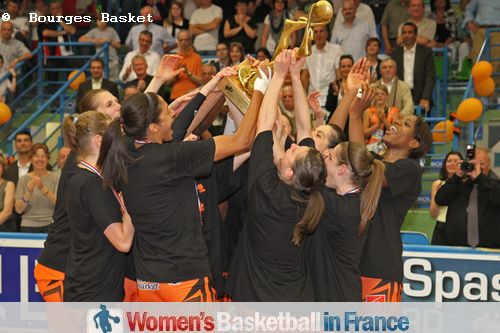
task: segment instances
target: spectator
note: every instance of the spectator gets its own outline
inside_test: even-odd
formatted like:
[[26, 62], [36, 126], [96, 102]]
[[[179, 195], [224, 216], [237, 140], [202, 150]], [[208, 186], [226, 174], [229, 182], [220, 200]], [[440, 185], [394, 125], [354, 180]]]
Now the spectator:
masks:
[[228, 66], [230, 66], [229, 50], [227, 44], [221, 42], [217, 44], [216, 49], [216, 53], [217, 61], [212, 61], [212, 64], [216, 67], [217, 71], [217, 72]]
[[202, 85], [204, 85], [210, 81], [217, 73], [217, 71], [214, 65], [210, 64], [203, 64], [201, 67], [201, 73]]
[[13, 28], [13, 23], [9, 21], [5, 21], [0, 24], [1, 33], [0, 48], [0, 53], [3, 57], [4, 64], [6, 65], [7, 69], [14, 69], [17, 64], [25, 60], [31, 59], [32, 55], [28, 48], [24, 44], [18, 40], [12, 38]]
[[[290, 18], [287, 8], [287, 0], [272, 0], [272, 10], [266, 17], [265, 16], [261, 42], [261, 47], [265, 47], [273, 54], [279, 40], [285, 24], [285, 20]], [[295, 46], [294, 36], [290, 36], [292, 41], [291, 46]]]
[[[436, 32], [436, 21], [425, 17], [425, 6], [423, 0], [409, 0], [409, 4], [408, 11], [409, 17], [408, 22], [413, 22], [418, 29], [418, 33], [416, 41], [418, 44], [430, 47], [432, 47]], [[403, 43], [402, 30], [403, 24], [401, 24], [398, 29], [398, 35], [397, 44], [401, 46]]]
[[431, 46], [435, 47], [442, 48], [446, 46], [450, 48], [455, 47], [455, 53], [456, 51], [455, 43], [456, 39], [457, 27], [457, 18], [454, 11], [451, 7], [449, 0], [432, 0], [430, 5], [431, 7], [431, 18], [436, 21], [436, 32], [433, 45]]
[[[31, 45], [32, 49], [36, 49], [38, 45], [38, 43], [41, 37], [38, 34], [38, 27], [39, 23], [40, 22], [36, 21], [34, 22], [30, 22], [31, 28]], [[30, 12], [37, 14], [39, 16], [46, 16], [48, 8], [44, 0], [35, 0], [34, 3], [34, 7]]]
[[10, 15], [9, 21], [13, 24], [13, 33], [11, 37], [16, 39], [20, 41], [28, 48], [31, 46], [30, 33], [29, 34], [30, 29], [27, 17], [23, 16], [19, 16], [20, 12], [20, 8], [19, 3], [14, 0], [7, 0], [6, 12]]
[[151, 6], [143, 6], [139, 14], [146, 18], [144, 23], [133, 26], [130, 30], [125, 43], [130, 50], [138, 50], [141, 46], [139, 41], [140, 35], [144, 31], [148, 31], [152, 34], [151, 42], [152, 40], [151, 50], [160, 55], [176, 48], [176, 44], [175, 40], [167, 31], [164, 27], [158, 25], [148, 21], [147, 19], [148, 15], [154, 15]]
[[52, 222], [52, 216], [55, 205], [58, 181], [60, 174], [57, 172], [52, 172], [48, 170], [49, 151], [45, 144], [34, 144], [31, 150], [30, 156], [33, 170], [26, 175], [20, 177], [16, 192], [15, 208], [17, 213], [22, 215], [21, 228], [21, 232], [43, 233], [47, 233]]
[[166, 29], [168, 33], [176, 39], [179, 31], [184, 30], [189, 30], [189, 20], [185, 18], [184, 13], [184, 7], [182, 3], [177, 1], [173, 1], [171, 5], [169, 11], [168, 17], [163, 20], [163, 25]]
[[[117, 32], [112, 27], [108, 27], [106, 22], [103, 22], [99, 17], [96, 21], [96, 28], [92, 29], [87, 33], [79, 38], [79, 42], [91, 42], [95, 44], [96, 52], [97, 53], [101, 51], [103, 47], [104, 43], [109, 43], [109, 79], [114, 81], [118, 80], [119, 68], [119, 61], [117, 51], [120, 47], [120, 39]], [[102, 53], [101, 57], [105, 56]]]
[[241, 43], [236, 42], [232, 42], [230, 46], [230, 54], [231, 66], [234, 66], [239, 64], [245, 59], [245, 55], [244, 51], [245, 51]]
[[498, 217], [500, 213], [500, 182], [496, 176], [491, 170], [491, 163], [488, 150], [477, 147], [474, 160], [470, 161], [474, 167], [474, 171], [464, 172], [457, 163], [455, 174], [440, 187], [435, 196], [435, 204], [448, 207], [444, 232], [446, 241], [446, 245], [496, 248], [500, 248], [500, 229], [498, 225]]
[[430, 212], [432, 218], [436, 219], [436, 224], [433, 233], [431, 243], [433, 245], [446, 245], [446, 239], [444, 231], [448, 206], [438, 206], [435, 201], [435, 196], [437, 192], [446, 181], [452, 177], [460, 166], [459, 162], [464, 159], [459, 152], [452, 151], [448, 153], [443, 161], [442, 166], [440, 170], [439, 179], [433, 182], [431, 189]]
[[394, 49], [397, 45], [398, 30], [400, 25], [407, 21], [409, 19], [408, 8], [408, 0], [391, 0], [387, 5], [384, 11], [381, 21], [381, 31], [384, 43], [385, 53], [389, 55], [393, 53]]
[[1, 78], [8, 72], [11, 74], [12, 80], [10, 80], [7, 78], [0, 82], [0, 102], [1, 102], [5, 103], [8, 98], [8, 93], [15, 94], [16, 88], [16, 72], [12, 69], [8, 70], [8, 71], [3, 68], [4, 60], [3, 62], [3, 57], [4, 56], [0, 55], [0, 78]]
[[238, 42], [242, 44], [245, 53], [254, 53], [255, 49], [255, 41], [257, 34], [257, 25], [253, 18], [246, 14], [248, 6], [246, 0], [237, 0], [235, 5], [236, 11], [235, 15], [228, 17], [224, 24], [224, 36], [227, 40], [228, 43]]
[[193, 36], [195, 36], [194, 46], [197, 52], [214, 51], [218, 41], [218, 28], [222, 21], [222, 9], [215, 5], [213, 5], [211, 0], [199, 0], [199, 8], [195, 10], [190, 19], [189, 30]]
[[148, 63], [146, 59], [143, 55], [137, 54], [132, 59], [132, 69], [136, 77], [135, 79], [130, 81], [126, 83], [126, 87], [135, 86], [140, 92], [144, 92], [149, 84], [153, 78], [153, 76], [149, 75], [147, 70], [148, 68]]
[[0, 159], [0, 232], [17, 232], [17, 227], [15, 221], [15, 219], [12, 215], [14, 208], [15, 186], [13, 182], [9, 181], [4, 178], [5, 173], [7, 164], [3, 156]]
[[91, 78], [90, 78], [79, 85], [77, 96], [77, 107], [76, 111], [78, 112], [78, 106], [82, 97], [89, 91], [95, 89], [103, 89], [108, 91], [114, 95], [117, 99], [119, 97], [118, 88], [117, 84], [103, 77], [104, 72], [103, 68], [105, 63], [100, 58], [96, 58], [90, 62], [90, 70]]
[[[346, 83], [347, 77], [354, 63], [352, 56], [344, 54], [339, 59], [339, 76], [329, 85], [327, 98], [325, 106], [325, 109], [330, 112], [330, 116], [333, 113], [337, 106], [340, 102], [344, 94], [346, 87]], [[345, 129], [348, 129], [347, 123]]]
[[183, 58], [179, 65], [185, 69], [185, 70], [177, 75], [175, 83], [172, 85], [171, 98], [173, 100], [194, 89], [198, 86], [202, 84], [202, 80], [200, 76], [202, 60], [199, 54], [195, 52], [192, 46], [192, 37], [190, 32], [184, 30], [178, 33], [178, 42], [179, 46], [177, 52]]
[[[55, 43], [71, 42], [77, 28], [72, 25], [68, 24], [67, 25], [63, 19], [61, 22], [46, 22], [38, 24], [38, 35], [46, 42], [57, 42]], [[46, 66], [53, 69], [56, 68], [66, 68], [71, 67], [76, 68], [81, 67], [82, 61], [78, 59], [63, 58], [74, 54], [71, 46], [63, 45], [56, 46], [44, 46], [44, 57], [57, 56], [58, 58], [45, 59]], [[63, 15], [61, 3], [55, 2], [51, 2], [49, 6], [49, 14], [52, 16], [61, 16]], [[49, 81], [59, 81], [59, 72], [50, 72], [47, 74]]]
[[398, 79], [396, 75], [397, 71], [395, 61], [389, 57], [388, 59], [382, 60], [380, 64], [380, 69], [382, 77], [376, 84], [381, 84], [387, 87], [389, 93], [388, 102], [388, 106], [397, 108], [400, 112], [402, 116], [414, 114], [414, 105], [411, 92], [411, 89], [409, 85], [403, 81]]
[[14, 147], [17, 153], [18, 160], [15, 161], [8, 166], [6, 171], [4, 175], [6, 179], [12, 182], [17, 185], [19, 178], [27, 174], [32, 170], [30, 154], [33, 143], [32, 142], [32, 135], [28, 132], [20, 132], [15, 135], [14, 143]]
[[294, 98], [294, 94], [292, 85], [284, 85], [281, 89], [281, 103], [279, 103], [280, 108], [282, 113], [292, 121], [292, 123], [295, 123]]
[[464, 25], [465, 15], [465, 11], [466, 7], [471, 0], [460, 0], [458, 9], [457, 13], [457, 39], [459, 43], [458, 52], [458, 72], [461, 73], [464, 61], [469, 58], [471, 47], [472, 42], [471, 37], [468, 31]]
[[[363, 3], [359, 0], [351, 0], [353, 3], [353, 13], [356, 18], [360, 21], [366, 22], [370, 36], [377, 37], [376, 28], [375, 18], [372, 9], [368, 5]], [[337, 30], [339, 26], [343, 25], [345, 22], [345, 15], [342, 10], [340, 10], [335, 20], [334, 26], [332, 30], [332, 36], [334, 30]], [[343, 4], [346, 0], [342, 0], [342, 9]]]
[[386, 86], [382, 85], [377, 85], [375, 88], [375, 92], [374, 105], [366, 110], [363, 115], [363, 130], [367, 149], [381, 156], [385, 155], [386, 148], [382, 141], [382, 138], [392, 122], [399, 119], [399, 109], [392, 107], [387, 107], [389, 94]]
[[343, 23], [336, 25], [332, 32], [331, 42], [340, 45], [345, 53], [351, 54], [354, 60], [359, 59], [365, 55], [365, 51], [364, 47], [367, 40], [371, 37], [377, 37], [376, 31], [370, 28], [369, 22], [361, 19], [357, 19], [355, 15], [355, 4], [353, 0], [344, 0], [342, 6], [342, 11], [344, 18]]
[[135, 72], [132, 71], [132, 59], [137, 55], [141, 55], [147, 60], [148, 68], [148, 74], [153, 76], [156, 69], [159, 66], [161, 58], [159, 54], [155, 52], [151, 49], [153, 34], [149, 31], [144, 31], [139, 34], [138, 40], [140, 49], [128, 52], [124, 60], [123, 66], [120, 72], [119, 76], [122, 82], [126, 83], [133, 80], [137, 78]]
[[136, 86], [129, 86], [124, 89], [124, 96], [123, 101], [127, 100], [129, 97], [136, 93], [140, 93]]
[[[497, 1], [483, 0], [472, 0], [466, 8], [464, 23], [467, 28], [472, 35], [472, 47], [470, 55], [473, 63], [475, 63], [485, 39], [485, 28], [490, 27], [499, 27], [500, 7]], [[500, 47], [490, 47], [490, 59], [500, 58]], [[490, 42], [492, 45], [496, 44], [500, 44], [500, 32], [492, 32]], [[500, 72], [500, 63], [496, 61], [492, 63], [495, 72]], [[496, 77], [496, 82], [498, 87], [499, 82]]]
[[[90, 16], [93, 22], [97, 16], [97, 12], [96, 7], [95, 0], [77, 1], [79, 0], [64, 0], [61, 2], [62, 10], [65, 16]], [[79, 40], [81, 36], [85, 35], [91, 28], [92, 22], [78, 21], [74, 21], [73, 25], [76, 29], [74, 36], [75, 41]], [[74, 53], [81, 55], [90, 55], [94, 53], [92, 47], [88, 46], [79, 46], [74, 48]]]
[[310, 56], [306, 58], [306, 62], [301, 73], [301, 77], [302, 83], [305, 89], [310, 92], [316, 91], [320, 92], [319, 102], [321, 107], [325, 106], [330, 84], [336, 80], [336, 73], [338, 69], [340, 56], [345, 53], [340, 45], [328, 42], [328, 31], [326, 26], [322, 25], [313, 27], [314, 37], [314, 44], [311, 48], [312, 52]]
[[367, 40], [365, 47], [366, 57], [368, 62], [370, 66], [370, 82], [372, 83], [376, 81], [381, 78], [380, 69], [380, 65], [381, 59], [379, 58], [380, 46], [381, 48], [380, 39], [371, 37]]
[[256, 59], [260, 61], [266, 60], [271, 60], [272, 56], [268, 49], [264, 47], [260, 47], [262, 48], [257, 49], [256, 54]]
[[166, 13], [168, 9], [168, 5], [165, 0], [144, 0], [142, 5], [145, 6], [150, 6], [152, 10], [153, 23], [158, 25], [162, 25], [163, 19], [162, 13]]
[[431, 49], [423, 45], [417, 43], [417, 28], [415, 24], [411, 22], [406, 22], [402, 28], [402, 33], [403, 47], [397, 48], [393, 55], [397, 66], [397, 72], [399, 79], [403, 79], [412, 89], [412, 95], [414, 104], [420, 106], [427, 113], [430, 109], [430, 105], [432, 98], [432, 91], [435, 80], [435, 76], [434, 57]]

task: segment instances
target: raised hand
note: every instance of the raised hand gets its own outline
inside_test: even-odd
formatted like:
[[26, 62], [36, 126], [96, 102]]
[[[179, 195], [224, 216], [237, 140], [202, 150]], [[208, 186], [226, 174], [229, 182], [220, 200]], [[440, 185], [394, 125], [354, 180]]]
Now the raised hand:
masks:
[[285, 77], [287, 74], [290, 67], [292, 56], [292, 51], [288, 49], [284, 50], [276, 57], [273, 68], [276, 76], [281, 76]]
[[354, 113], [360, 117], [362, 117], [365, 110], [370, 106], [375, 95], [375, 89], [372, 88], [370, 84], [366, 83], [365, 81], [361, 81], [361, 88], [363, 92], [361, 97], [355, 97], [351, 104], [350, 114]]
[[361, 82], [367, 82], [370, 78], [369, 70], [370, 66], [366, 58], [362, 58], [357, 62], [353, 65], [346, 81], [347, 85], [347, 90], [352, 91], [357, 91], [361, 86]]
[[296, 75], [300, 75], [301, 70], [306, 60], [306, 58], [305, 57], [297, 58], [297, 56], [298, 48], [294, 48], [292, 52], [291, 62], [290, 64], [289, 71], [291, 75], [292, 76]]
[[316, 113], [322, 111], [319, 102], [320, 92], [318, 91], [313, 91], [315, 92], [311, 92], [307, 97], [308, 105], [311, 110]]
[[164, 55], [156, 72], [155, 77], [163, 82], [168, 81], [176, 77], [177, 75], [186, 70], [183, 67], [179, 68], [179, 64], [183, 57], [176, 55], [172, 55], [168, 54]]

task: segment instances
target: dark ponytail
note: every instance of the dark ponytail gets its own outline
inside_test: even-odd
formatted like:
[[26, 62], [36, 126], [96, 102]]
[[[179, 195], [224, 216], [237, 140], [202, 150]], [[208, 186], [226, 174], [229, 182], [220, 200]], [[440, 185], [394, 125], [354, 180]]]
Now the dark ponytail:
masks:
[[123, 104], [121, 108], [120, 116], [111, 123], [102, 140], [99, 158], [97, 164], [101, 170], [103, 177], [103, 183], [105, 187], [111, 186], [117, 187], [128, 182], [128, 174], [127, 169], [128, 165], [132, 160], [127, 147], [128, 141], [136, 139], [145, 139], [147, 135], [147, 129], [150, 124], [159, 122], [159, 116], [162, 111], [159, 96], [153, 93], [136, 93], [128, 98]]
[[299, 245], [303, 242], [305, 235], [313, 232], [316, 228], [324, 211], [324, 200], [319, 190], [320, 186], [325, 183], [326, 171], [324, 160], [320, 152], [311, 148], [304, 157], [295, 160], [292, 168], [294, 172], [291, 184], [292, 190], [292, 199], [297, 202], [301, 207], [305, 206], [304, 212], [300, 221], [296, 224], [292, 241], [294, 245]]

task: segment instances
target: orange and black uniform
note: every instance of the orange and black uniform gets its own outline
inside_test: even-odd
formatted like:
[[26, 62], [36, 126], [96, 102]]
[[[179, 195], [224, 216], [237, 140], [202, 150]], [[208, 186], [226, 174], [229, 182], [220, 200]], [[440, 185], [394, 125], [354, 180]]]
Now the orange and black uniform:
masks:
[[416, 201], [421, 189], [422, 169], [416, 160], [407, 158], [391, 163], [385, 163], [386, 168], [385, 175], [388, 186], [383, 187], [376, 213], [372, 221], [361, 261], [361, 266], [363, 294], [363, 301], [401, 301], [402, 293], [403, 266], [402, 261], [402, 243], [400, 235], [400, 230], [407, 212]]
[[52, 224], [34, 272], [35, 278], [41, 295], [45, 301], [59, 302], [63, 301], [63, 283], [67, 257], [70, 250], [70, 234], [67, 213], [65, 203], [65, 199], [67, 191], [67, 185], [69, 180], [78, 168], [75, 163], [76, 154], [71, 151], [61, 172], [57, 193], [57, 199], [53, 215], [53, 224]]
[[273, 162], [273, 142], [272, 131], [264, 131], [257, 136], [253, 145], [248, 174], [248, 208], [244, 228], [241, 234], [229, 271], [226, 290], [233, 300], [238, 301], [313, 301], [314, 297], [311, 280], [307, 271], [305, 256], [302, 246], [296, 246], [292, 242], [295, 225], [301, 220], [303, 209], [291, 197], [291, 187], [280, 180], [276, 167]]
[[122, 187], [126, 206], [134, 224], [135, 236], [133, 248], [139, 296], [140, 301], [213, 301], [215, 296], [209, 282], [210, 270], [207, 249], [202, 232], [202, 225], [196, 192], [195, 177], [207, 176], [212, 170], [216, 144], [210, 139], [199, 142], [175, 142], [163, 144], [150, 143], [137, 148], [132, 141], [129, 145], [129, 152], [134, 160], [128, 165], [128, 183]]
[[338, 195], [334, 189], [323, 187], [322, 192], [325, 203], [325, 211], [316, 230], [307, 238], [305, 249], [315, 295], [315, 301], [326, 302], [361, 302], [361, 274], [359, 266], [363, 249], [370, 225], [366, 226], [363, 232], [359, 234], [359, 226], [361, 218], [360, 211], [360, 192], [348, 193], [343, 196]]
[[116, 250], [104, 234], [104, 230], [110, 225], [122, 221], [119, 202], [110, 189], [104, 190], [101, 178], [96, 174], [86, 169], [78, 168], [69, 181], [67, 189], [70, 194], [66, 199], [66, 205], [71, 235], [71, 246], [66, 269], [66, 277], [64, 281], [64, 301], [77, 302], [96, 302], [104, 301], [121, 302], [124, 298], [124, 283], [126, 258], [124, 254]]

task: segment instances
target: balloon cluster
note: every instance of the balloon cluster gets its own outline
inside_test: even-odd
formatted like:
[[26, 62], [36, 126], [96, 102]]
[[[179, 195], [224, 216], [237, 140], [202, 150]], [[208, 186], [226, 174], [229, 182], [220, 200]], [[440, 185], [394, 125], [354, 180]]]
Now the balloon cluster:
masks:
[[[86, 80], [86, 76], [84, 72], [81, 72], [70, 85], [70, 87], [74, 90], [78, 90], [79, 87], [81, 83], [82, 83]], [[77, 70], [73, 70], [68, 76], [68, 81], [72, 79], [76, 74], [79, 71]]]
[[484, 61], [480, 61], [473, 66], [471, 73], [474, 83], [474, 88], [477, 95], [485, 97], [490, 96], [495, 92], [495, 82], [491, 76], [493, 71], [493, 68], [490, 62]]

